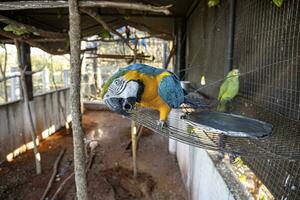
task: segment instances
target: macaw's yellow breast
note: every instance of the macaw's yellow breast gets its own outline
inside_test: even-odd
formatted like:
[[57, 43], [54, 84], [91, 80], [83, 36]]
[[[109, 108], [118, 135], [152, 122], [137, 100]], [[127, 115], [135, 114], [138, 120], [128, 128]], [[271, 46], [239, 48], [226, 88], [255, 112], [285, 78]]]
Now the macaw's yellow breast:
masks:
[[169, 107], [160, 97], [158, 93], [158, 88], [159, 84], [162, 79], [163, 78], [170, 75], [170, 73], [168, 72], [164, 72], [156, 76], [151, 76], [146, 74], [140, 73], [137, 71], [130, 71], [124, 75], [124, 78], [128, 80], [140, 80], [143, 82], [144, 86], [144, 92], [142, 96], [141, 100], [138, 105], [145, 107], [149, 107], [158, 110], [166, 109], [166, 107], [170, 108]]

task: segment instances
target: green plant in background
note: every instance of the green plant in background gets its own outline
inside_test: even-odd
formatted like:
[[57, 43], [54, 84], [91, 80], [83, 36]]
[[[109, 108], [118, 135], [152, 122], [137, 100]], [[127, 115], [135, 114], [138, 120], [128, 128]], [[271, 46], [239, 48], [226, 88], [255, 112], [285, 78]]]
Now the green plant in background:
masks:
[[220, 0], [208, 0], [208, 5], [209, 7], [213, 7], [217, 6], [220, 2]]
[[[220, 4], [220, 0], [208, 0], [208, 6], [210, 7], [214, 7]], [[283, 0], [272, 0], [272, 1], [277, 7], [281, 7], [283, 3]]]
[[109, 31], [105, 30], [101, 30], [99, 34], [97, 35], [101, 38], [104, 39], [108, 39], [112, 37]]
[[274, 4], [278, 7], [281, 7], [283, 2], [283, 0], [272, 0]]
[[190, 135], [194, 135], [196, 133], [195, 128], [191, 125], [187, 125], [187, 131]]
[[25, 27], [13, 25], [9, 24], [10, 25], [5, 26], [3, 30], [7, 32], [11, 32], [18, 36], [25, 35], [23, 34], [27, 34], [29, 33], [26, 29]]

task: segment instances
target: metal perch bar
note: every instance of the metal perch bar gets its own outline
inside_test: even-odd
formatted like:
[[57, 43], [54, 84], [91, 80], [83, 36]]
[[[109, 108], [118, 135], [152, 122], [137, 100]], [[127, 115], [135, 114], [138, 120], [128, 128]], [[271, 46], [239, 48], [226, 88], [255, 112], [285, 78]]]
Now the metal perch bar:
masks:
[[[156, 123], [159, 118], [159, 113], [156, 111], [148, 109], [139, 109], [129, 117], [129, 118], [159, 134], [190, 145], [210, 150], [219, 151], [247, 157], [251, 157], [271, 159], [300, 160], [299, 148], [280, 148], [277, 146], [281, 144], [286, 146], [290, 141], [283, 141], [279, 134], [275, 133], [281, 131], [282, 127], [277, 126], [273, 128], [273, 133], [270, 137], [258, 139], [257, 138], [237, 137], [214, 132], [205, 130], [205, 134], [201, 128], [201, 126], [194, 126], [192, 131], [191, 126], [189, 122], [181, 118], [184, 112], [180, 109], [173, 109], [168, 120], [167, 127], [159, 128]], [[300, 140], [299, 136], [295, 132], [295, 142]]]
[[131, 123], [131, 131], [132, 147], [132, 151], [133, 167], [133, 176], [136, 177], [137, 175], [137, 162], [136, 158], [137, 146], [137, 129], [135, 121], [132, 120]]

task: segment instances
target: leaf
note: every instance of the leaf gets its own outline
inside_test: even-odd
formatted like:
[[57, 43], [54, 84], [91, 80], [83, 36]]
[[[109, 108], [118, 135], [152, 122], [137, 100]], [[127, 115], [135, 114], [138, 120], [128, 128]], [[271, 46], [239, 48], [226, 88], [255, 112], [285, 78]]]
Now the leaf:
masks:
[[278, 7], [281, 7], [283, 2], [283, 0], [272, 0], [274, 4]]
[[246, 183], [247, 181], [247, 176], [245, 175], [241, 175], [238, 177], [241, 182]]
[[107, 38], [111, 38], [111, 35], [109, 31], [105, 30], [101, 30], [99, 34], [98, 34], [100, 38], [104, 38], [102, 39]]
[[25, 27], [17, 26], [10, 24], [6, 26], [5, 26], [3, 30], [7, 32], [12, 32], [16, 35], [19, 36], [29, 33], [26, 29]]
[[220, 2], [220, 0], [208, 0], [208, 5], [209, 7], [213, 7], [217, 6]]

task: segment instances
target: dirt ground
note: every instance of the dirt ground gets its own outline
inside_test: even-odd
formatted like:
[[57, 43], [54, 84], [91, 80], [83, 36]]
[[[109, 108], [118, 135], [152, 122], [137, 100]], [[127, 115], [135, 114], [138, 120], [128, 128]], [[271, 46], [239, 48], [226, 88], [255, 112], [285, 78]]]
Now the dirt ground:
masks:
[[[184, 187], [176, 161], [168, 152], [168, 144], [167, 139], [155, 134], [148, 130], [144, 130], [144, 134], [139, 143], [138, 158], [138, 176], [135, 180], [132, 175], [132, 160], [130, 150], [125, 150], [130, 138], [130, 121], [110, 112], [104, 112], [91, 111], [86, 113], [83, 118], [83, 124], [87, 139], [97, 140], [98, 145], [95, 149], [95, 156], [92, 162], [91, 168], [88, 173], [88, 190], [90, 199], [113, 200], [147, 199], [162, 200], [183, 200], [187, 199], [187, 194]], [[0, 199], [27, 199], [33, 200], [41, 198], [52, 172], [53, 164], [61, 150], [65, 149], [66, 151], [60, 164], [59, 171], [52, 188], [46, 198], [50, 199], [58, 187], [73, 171], [73, 153], [72, 136], [62, 130], [48, 138], [40, 144], [43, 171], [43, 175], [35, 175], [34, 161], [32, 151], [23, 154], [10, 163], [5, 163], [0, 166]], [[57, 199], [75, 199], [75, 193], [74, 178], [71, 178], [63, 188]]]

